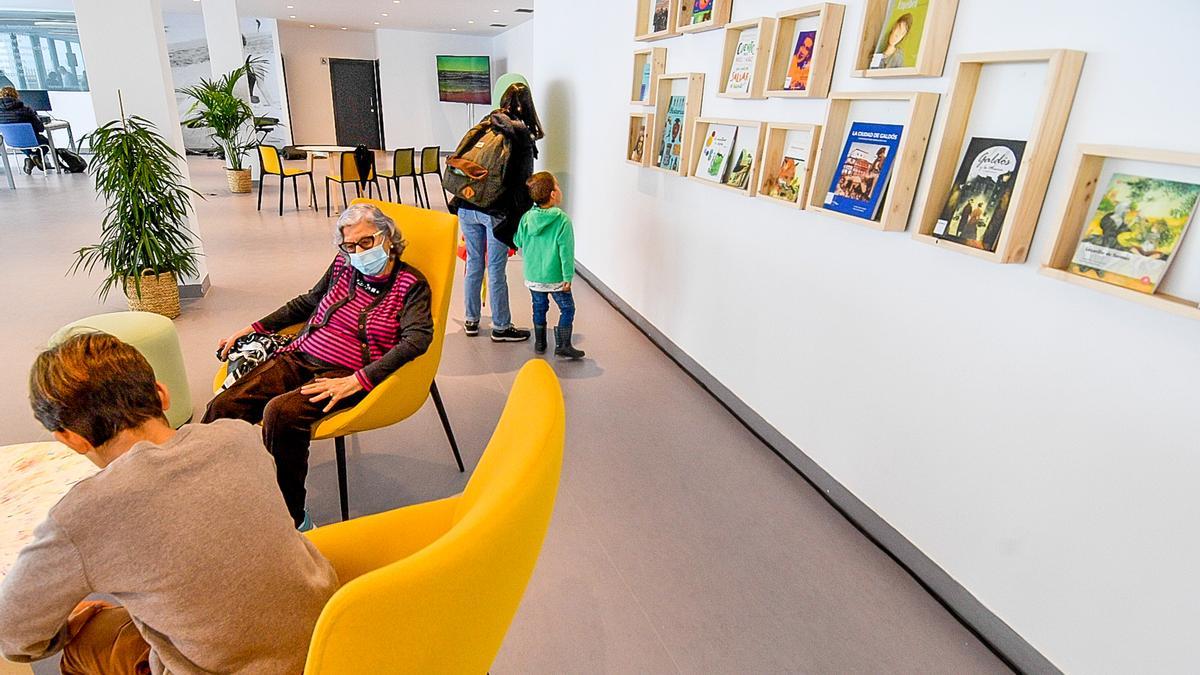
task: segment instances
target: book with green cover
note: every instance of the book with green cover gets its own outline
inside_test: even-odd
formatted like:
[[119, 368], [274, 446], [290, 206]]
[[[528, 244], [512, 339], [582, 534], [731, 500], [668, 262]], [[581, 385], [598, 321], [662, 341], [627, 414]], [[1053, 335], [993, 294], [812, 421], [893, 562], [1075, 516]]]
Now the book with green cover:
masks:
[[702, 146], [700, 156], [695, 175], [700, 178], [718, 183], [723, 182], [730, 162], [731, 153], [737, 134], [738, 129], [735, 125], [714, 124], [709, 127]]
[[744, 189], [748, 186], [749, 175], [752, 168], [753, 160], [753, 154], [748, 148], [740, 148], [736, 150], [737, 158], [730, 169], [725, 183], [733, 188]]
[[915, 67], [924, 31], [929, 0], [889, 0], [889, 9], [886, 20], [881, 30], [870, 64], [870, 69]]
[[691, 18], [691, 25], [707, 22], [712, 18], [713, 0], [692, 0], [693, 4]]

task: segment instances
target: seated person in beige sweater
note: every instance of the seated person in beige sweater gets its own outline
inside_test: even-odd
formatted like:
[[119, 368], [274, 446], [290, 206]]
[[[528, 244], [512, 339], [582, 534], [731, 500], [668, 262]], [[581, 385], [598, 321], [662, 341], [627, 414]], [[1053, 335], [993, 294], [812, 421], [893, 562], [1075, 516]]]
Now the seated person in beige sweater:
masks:
[[[30, 399], [36, 417], [57, 439], [101, 467], [101, 472], [76, 484], [49, 513], [0, 586], [0, 651], [11, 660], [31, 661], [63, 650], [63, 673], [301, 673], [317, 616], [338, 585], [331, 565], [295, 527], [276, 486], [274, 466], [255, 427], [235, 419], [171, 429], [164, 415], [170, 396], [139, 352], [109, 334], [77, 334], [38, 356], [30, 374]], [[92, 594], [112, 596], [121, 606], [83, 601]]]

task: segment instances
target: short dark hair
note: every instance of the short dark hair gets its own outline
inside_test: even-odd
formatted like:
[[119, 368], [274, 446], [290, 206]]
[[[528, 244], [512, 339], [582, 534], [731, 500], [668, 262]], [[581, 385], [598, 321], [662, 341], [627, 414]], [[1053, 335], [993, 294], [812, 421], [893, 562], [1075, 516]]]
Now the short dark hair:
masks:
[[551, 195], [557, 184], [556, 179], [552, 173], [546, 171], [542, 171], [531, 176], [526, 183], [530, 196], [536, 204], [541, 205], [547, 203], [550, 199]]
[[35, 417], [49, 431], [74, 431], [94, 446], [102, 445], [124, 430], [138, 427], [149, 419], [165, 419], [162, 402], [157, 391], [154, 371], [146, 359], [133, 347], [109, 334], [100, 332], [83, 332], [72, 335], [38, 355], [31, 369], [29, 380], [30, 401]]

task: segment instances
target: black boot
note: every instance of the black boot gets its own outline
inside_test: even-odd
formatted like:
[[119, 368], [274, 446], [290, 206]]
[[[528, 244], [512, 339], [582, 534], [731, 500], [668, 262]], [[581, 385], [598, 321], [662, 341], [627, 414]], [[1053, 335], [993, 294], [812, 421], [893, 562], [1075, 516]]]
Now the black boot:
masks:
[[28, 175], [32, 174], [33, 165], [33, 161], [31, 157], [27, 156], [24, 160], [22, 168], [23, 172]]
[[576, 360], [584, 357], [585, 352], [574, 348], [571, 343], [573, 329], [570, 325], [566, 327], [555, 327], [556, 348], [554, 354], [558, 356]]
[[535, 353], [540, 355], [545, 353], [547, 348], [547, 333], [545, 325], [534, 325], [534, 336], [535, 340], [534, 347]]
[[45, 168], [43, 162], [42, 156], [36, 153], [29, 156], [32, 166], [40, 171], [45, 172]]

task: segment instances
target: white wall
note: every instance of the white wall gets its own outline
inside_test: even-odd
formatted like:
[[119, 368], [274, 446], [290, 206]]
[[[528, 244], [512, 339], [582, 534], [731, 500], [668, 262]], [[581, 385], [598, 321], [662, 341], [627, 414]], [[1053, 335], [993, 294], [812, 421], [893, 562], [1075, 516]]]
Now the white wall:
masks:
[[377, 59], [375, 37], [371, 32], [311, 29], [306, 24], [284, 21], [278, 21], [280, 50], [283, 56], [290, 110], [293, 143], [298, 144], [331, 144], [336, 142], [331, 87], [328, 64], [321, 63], [322, 58]]
[[[465, 132], [489, 110], [489, 106], [473, 105], [473, 114], [468, 115], [468, 104], [439, 102], [435, 56], [440, 55], [492, 55], [493, 39], [486, 37], [393, 30], [377, 30], [376, 35], [379, 58], [385, 141], [388, 148], [440, 145], [444, 150], [453, 150]], [[498, 73], [493, 63], [493, 80]]]
[[[1197, 95], [1191, 47], [1200, 4], [1165, 0], [1134, 11], [1124, 2], [1061, 3], [961, 1], [950, 53], [1033, 48], [1076, 48], [1089, 55], [1029, 260], [1025, 265], [997, 265], [815, 214], [789, 210], [623, 162], [635, 3], [616, 3], [580, 23], [575, 2], [541, 2], [534, 22], [503, 38], [496, 55], [529, 75], [547, 133], [541, 164], [560, 174], [576, 227], [579, 260], [1059, 666], [1069, 672], [1176, 672], [1194, 669], [1192, 638], [1200, 627], [1200, 547], [1194, 534], [1200, 511], [1195, 495], [1200, 472], [1195, 406], [1200, 370], [1200, 324], [1037, 274], [1049, 250], [1071, 181], [1074, 147], [1080, 142], [1126, 144], [1200, 152], [1195, 130]], [[715, 97], [722, 32], [667, 39], [668, 72], [706, 71], [704, 114], [765, 120], [821, 122], [828, 103], [822, 100], [732, 101]], [[949, 78], [872, 81], [849, 77], [864, 2], [848, 0], [833, 90], [947, 90]], [[1200, 232], [1193, 232], [1167, 290], [1200, 298], [1200, 281], [1186, 269], [1200, 267]], [[1036, 77], [992, 89], [986, 108], [1027, 110], [1014, 102], [1032, 92]], [[794, 5], [782, 0], [737, 0], [734, 20], [770, 15]], [[939, 138], [945, 112], [942, 100], [932, 138]], [[916, 195], [919, 208], [929, 187], [924, 179]]]

